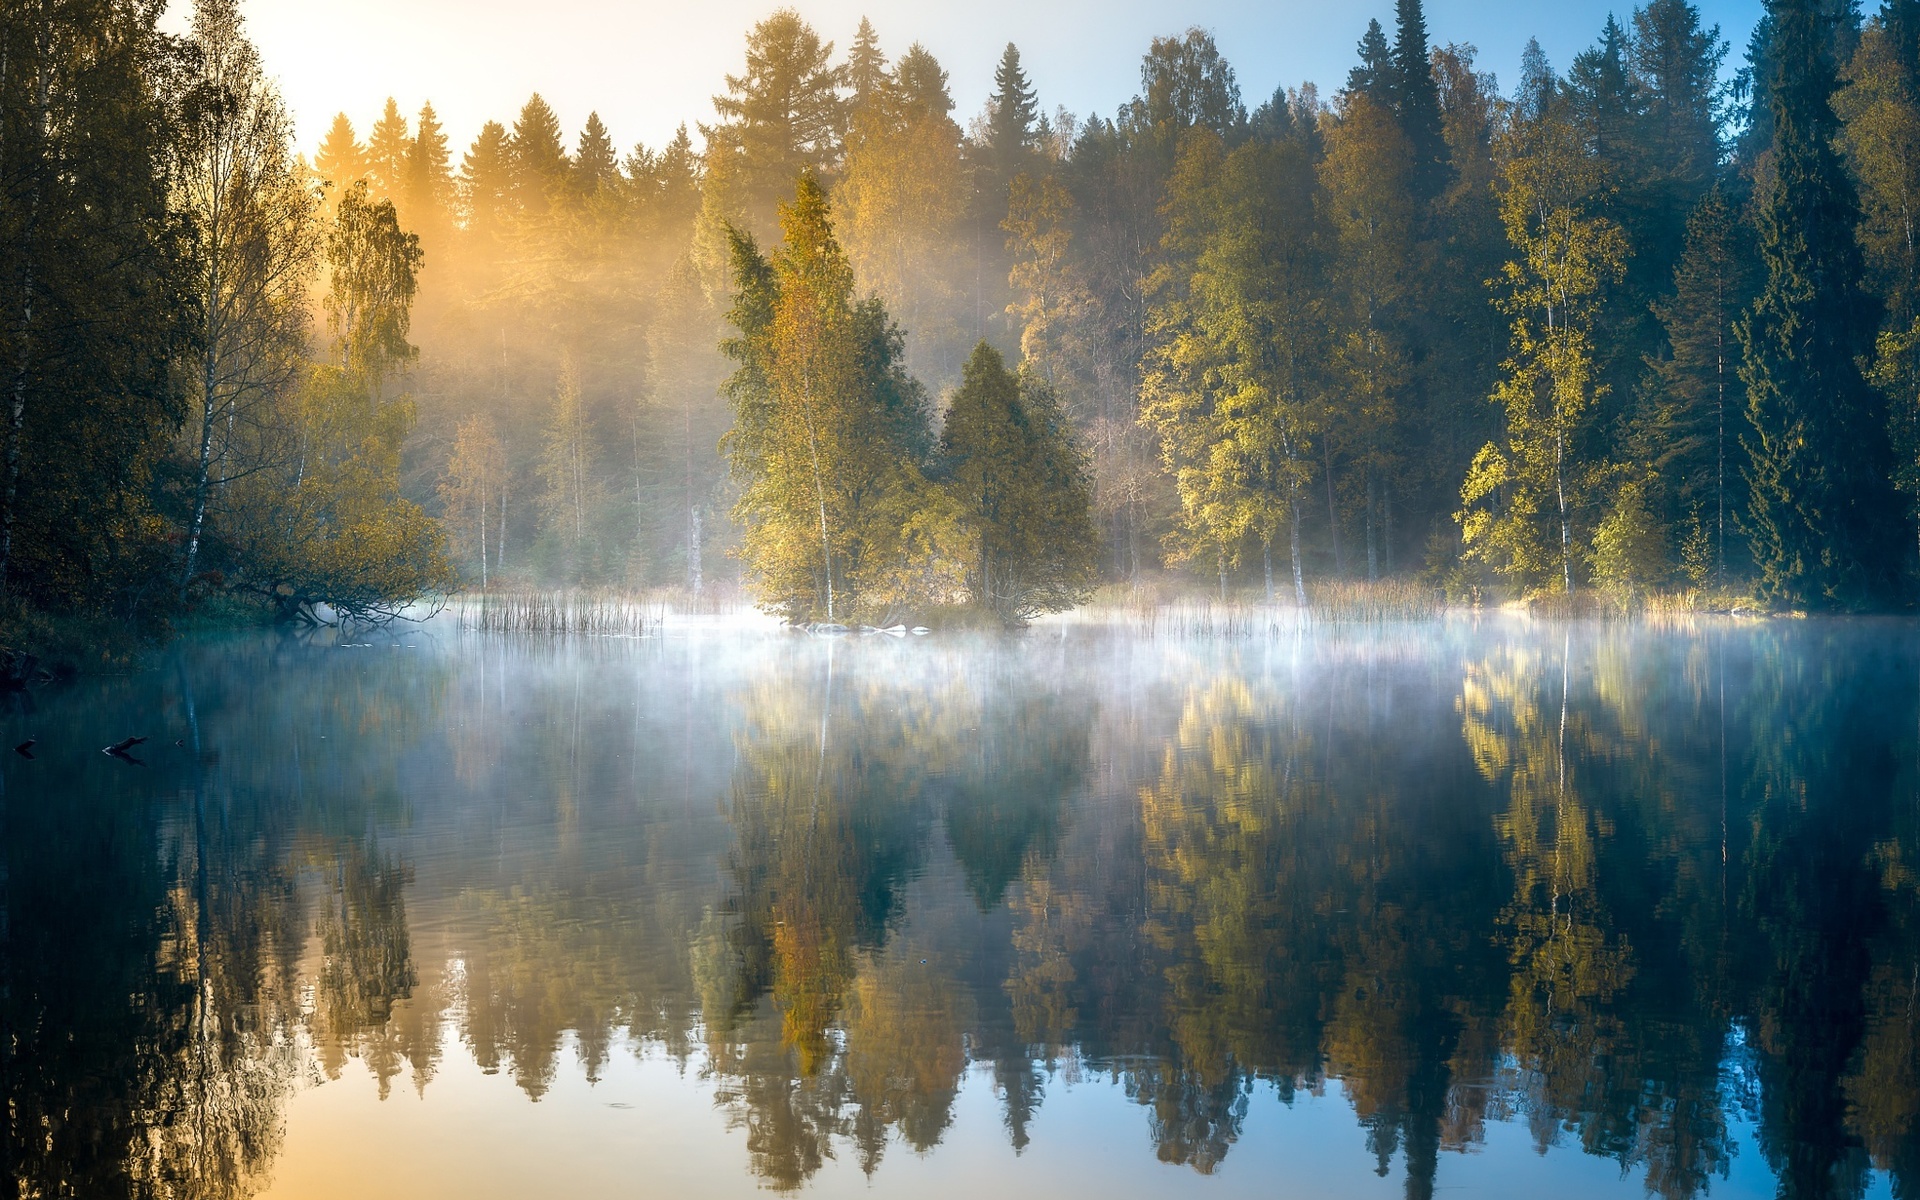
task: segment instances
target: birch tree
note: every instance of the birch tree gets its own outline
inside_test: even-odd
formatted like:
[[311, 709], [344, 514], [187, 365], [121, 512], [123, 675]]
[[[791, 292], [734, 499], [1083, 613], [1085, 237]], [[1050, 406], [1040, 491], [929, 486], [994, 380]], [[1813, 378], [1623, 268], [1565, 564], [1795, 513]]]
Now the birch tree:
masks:
[[1458, 515], [1467, 554], [1525, 587], [1552, 582], [1567, 594], [1575, 590], [1574, 563], [1586, 557], [1587, 509], [1603, 474], [1582, 440], [1604, 388], [1595, 380], [1595, 338], [1606, 286], [1622, 278], [1629, 247], [1619, 225], [1599, 212], [1607, 188], [1600, 164], [1584, 150], [1578, 130], [1555, 109], [1513, 131], [1502, 186], [1500, 212], [1513, 254], [1501, 273], [1508, 292], [1499, 303], [1511, 317], [1509, 355], [1491, 398], [1505, 416], [1505, 432], [1478, 452], [1462, 488], [1463, 508]]
[[288, 387], [302, 369], [309, 315], [306, 288], [320, 248], [316, 198], [299, 177], [291, 152], [292, 120], [277, 92], [262, 74], [257, 53], [245, 37], [236, 0], [201, 0], [195, 8], [192, 37], [200, 71], [188, 94], [176, 181], [177, 201], [193, 232], [190, 287], [199, 333], [189, 384], [192, 493], [180, 587], [184, 590], [195, 576], [209, 508], [238, 479], [273, 465], [283, 451]]

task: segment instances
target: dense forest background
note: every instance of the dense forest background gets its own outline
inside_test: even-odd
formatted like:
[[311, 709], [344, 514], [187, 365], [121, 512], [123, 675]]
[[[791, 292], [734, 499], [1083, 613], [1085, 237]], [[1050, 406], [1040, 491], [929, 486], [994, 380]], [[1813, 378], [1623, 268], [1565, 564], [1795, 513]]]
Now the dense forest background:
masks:
[[[1281, 87], [1253, 102], [1204, 30], [1154, 40], [1142, 60], [1140, 94], [1112, 116], [1049, 110], [1009, 44], [984, 113], [956, 114], [945, 68], [921, 45], [891, 51], [864, 20], [843, 51], [788, 9], [749, 30], [742, 73], [721, 80], [713, 124], [626, 149], [595, 115], [570, 134], [539, 95], [456, 148], [431, 109], [340, 117], [306, 154], [230, 0], [202, 0], [189, 38], [161, 35], [148, 0], [8, 6], [0, 90], [0, 238], [8, 396], [0, 587], [39, 608], [160, 617], [237, 589], [301, 612], [320, 601], [373, 615], [421, 594], [499, 583], [674, 588], [700, 596], [747, 573], [758, 598], [810, 616], [805, 581], [768, 584], [751, 537], [767, 465], [722, 439], [745, 411], [742, 250], [795, 257], [781, 214], [818, 192], [815, 233], [850, 272], [842, 307], [878, 322], [869, 346], [919, 422], [896, 454], [949, 497], [963, 466], [939, 432], [981, 342], [1078, 456], [1099, 577], [1136, 585], [1163, 569], [1299, 597], [1324, 581], [1408, 579], [1460, 600], [1543, 593], [1754, 595], [1778, 607], [1904, 606], [1914, 591], [1920, 467], [1920, 1], [1892, 0], [1868, 18], [1853, 0], [1776, 0], [1733, 70], [1728, 42], [1683, 0], [1652, 0], [1558, 71], [1532, 43], [1505, 91], [1469, 46], [1434, 42], [1417, 0], [1365, 28], [1351, 72], [1337, 88]], [[942, 576], [977, 601], [991, 586], [981, 567]]]

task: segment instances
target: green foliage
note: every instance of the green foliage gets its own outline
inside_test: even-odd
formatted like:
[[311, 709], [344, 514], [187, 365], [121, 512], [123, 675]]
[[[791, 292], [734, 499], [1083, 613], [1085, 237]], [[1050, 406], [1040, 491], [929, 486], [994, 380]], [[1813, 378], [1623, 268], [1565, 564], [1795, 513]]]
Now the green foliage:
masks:
[[1671, 523], [1685, 514], [1704, 515], [1711, 541], [1713, 576], [1717, 582], [1728, 578], [1729, 533], [1737, 537], [1745, 489], [1740, 486], [1741, 452], [1738, 440], [1745, 410], [1745, 389], [1740, 377], [1741, 352], [1734, 328], [1753, 296], [1752, 246], [1749, 232], [1721, 190], [1709, 193], [1688, 219], [1685, 249], [1674, 272], [1672, 295], [1656, 303], [1653, 310], [1665, 327], [1669, 353], [1649, 361], [1633, 438], [1635, 458], [1650, 467], [1665, 518]]
[[1620, 483], [1612, 492], [1612, 503], [1592, 534], [1590, 555], [1594, 584], [1604, 591], [1629, 600], [1637, 599], [1650, 587], [1663, 581], [1669, 572], [1670, 559], [1664, 530], [1649, 499], [1647, 485], [1637, 479]]
[[154, 502], [165, 455], [183, 413], [175, 364], [194, 339], [183, 275], [188, 245], [172, 210], [167, 182], [183, 68], [180, 46], [157, 32], [155, 6], [77, 0], [57, 5], [7, 5], [0, 21], [0, 225], [0, 592], [62, 613], [107, 614], [134, 621], [170, 607], [169, 524]]
[[1084, 463], [1071, 444], [1056, 404], [1042, 382], [1031, 372], [1018, 376], [1007, 370], [999, 353], [982, 342], [966, 363], [962, 384], [951, 400], [943, 424], [940, 449], [966, 542], [965, 584], [972, 601], [1010, 625], [1023, 624], [1039, 614], [1070, 609], [1086, 599], [1096, 574], [1097, 535], [1091, 520], [1091, 488]]
[[1153, 338], [1142, 385], [1142, 419], [1156, 430], [1179, 494], [1183, 516], [1172, 549], [1181, 560], [1236, 567], [1248, 550], [1258, 550], [1270, 573], [1272, 545], [1284, 528], [1290, 532], [1296, 601], [1304, 603], [1298, 536], [1301, 494], [1311, 475], [1315, 434], [1312, 378], [1324, 330], [1321, 295], [1322, 231], [1313, 219], [1311, 164], [1299, 143], [1252, 141], [1230, 152], [1211, 133], [1199, 132], [1187, 141], [1173, 185], [1176, 217], [1165, 242], [1174, 264], [1154, 280], [1158, 298], [1148, 325]]
[[1604, 288], [1622, 276], [1629, 247], [1618, 225], [1596, 212], [1607, 181], [1564, 111], [1557, 109], [1511, 133], [1500, 211], [1516, 256], [1505, 265], [1504, 278], [1509, 290], [1501, 305], [1512, 317], [1510, 358], [1491, 398], [1505, 416], [1505, 434], [1479, 451], [1462, 488], [1461, 529], [1467, 553], [1523, 587], [1575, 591], [1574, 564], [1586, 556], [1590, 504], [1605, 465], [1588, 450], [1591, 418], [1605, 388], [1594, 380], [1595, 337]]
[[792, 202], [781, 205], [784, 244], [768, 259], [745, 233], [732, 233], [736, 302], [729, 317], [739, 334], [725, 348], [740, 366], [726, 386], [735, 406], [735, 424], [725, 442], [741, 495], [734, 511], [744, 530], [741, 552], [749, 584], [764, 607], [794, 621], [885, 623], [951, 591], [954, 582], [940, 552], [953, 535], [946, 507], [920, 470], [932, 444], [921, 388], [900, 369], [901, 337], [878, 301], [854, 302], [852, 271], [835, 238], [825, 194], [812, 176], [804, 176]]
[[1769, 599], [1798, 606], [1851, 608], [1882, 602], [1891, 592], [1897, 528], [1883, 402], [1862, 376], [1859, 363], [1870, 349], [1877, 304], [1861, 287], [1863, 263], [1852, 229], [1859, 215], [1855, 191], [1835, 150], [1832, 99], [1835, 77], [1827, 29], [1811, 0], [1787, 0], [1774, 9], [1776, 67], [1768, 89], [1775, 141], [1771, 177], [1757, 199], [1758, 243], [1766, 280], [1740, 328], [1747, 396], [1750, 507], [1746, 518], [1762, 592]]
[[823, 171], [832, 164], [844, 116], [839, 93], [840, 71], [831, 64], [832, 42], [823, 42], [795, 10], [783, 7], [755, 26], [748, 36], [744, 73], [726, 76], [727, 93], [712, 99], [720, 123], [700, 127], [708, 142], [707, 170], [735, 181], [757, 210], [789, 191], [803, 171]]

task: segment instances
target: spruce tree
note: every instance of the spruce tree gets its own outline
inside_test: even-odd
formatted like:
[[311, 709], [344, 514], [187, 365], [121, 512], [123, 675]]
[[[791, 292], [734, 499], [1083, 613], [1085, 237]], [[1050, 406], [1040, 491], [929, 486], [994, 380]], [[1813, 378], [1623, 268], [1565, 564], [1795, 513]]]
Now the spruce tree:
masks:
[[343, 112], [336, 115], [316, 153], [313, 163], [314, 169], [328, 189], [328, 202], [336, 206], [354, 184], [367, 176], [366, 150], [359, 142], [349, 118]]
[[834, 232], [825, 192], [810, 174], [800, 179], [793, 202], [780, 205], [783, 244], [772, 256], [763, 255], [749, 235], [730, 229], [735, 304], [727, 315], [738, 334], [721, 347], [739, 365], [724, 389], [734, 405], [735, 423], [723, 442], [741, 492], [734, 511], [743, 528], [742, 553], [749, 583], [763, 607], [794, 621], [871, 622], [903, 616], [953, 585], [939, 571], [942, 507], [920, 470], [932, 446], [924, 392], [902, 369], [903, 338], [878, 300], [855, 301], [853, 272]]
[[1433, 77], [1421, 0], [1396, 0], [1396, 37], [1392, 53], [1395, 109], [1413, 156], [1415, 193], [1427, 200], [1439, 194], [1450, 178], [1450, 154], [1444, 137], [1437, 86]]
[[995, 166], [1009, 179], [1032, 144], [1038, 111], [1037, 95], [1022, 68], [1019, 50], [1011, 41], [1006, 47], [995, 73], [995, 87], [991, 96], [988, 124], [988, 149]]
[[588, 199], [604, 189], [610, 189], [618, 182], [619, 174], [617, 155], [610, 134], [596, 112], [590, 112], [580, 135], [572, 167], [572, 175], [576, 196]]
[[850, 117], [885, 101], [889, 76], [886, 56], [880, 49], [876, 32], [868, 19], [862, 16], [844, 68], [844, 81], [851, 94], [848, 107]]
[[1635, 140], [1640, 178], [1636, 188], [1643, 217], [1635, 231], [1636, 273], [1646, 279], [1668, 280], [1682, 252], [1689, 216], [1712, 188], [1719, 174], [1723, 146], [1719, 74], [1728, 47], [1717, 27], [1701, 28], [1698, 10], [1686, 0], [1656, 0], [1634, 14], [1629, 59], [1639, 107]]
[[406, 164], [405, 216], [412, 225], [438, 231], [445, 223], [453, 189], [448, 140], [431, 103], [424, 103], [417, 118], [415, 135], [408, 149]]
[[968, 359], [942, 428], [941, 451], [948, 470], [948, 488], [959, 506], [967, 549], [966, 584], [974, 603], [1010, 625], [1020, 625], [1045, 612], [1061, 611], [1083, 601], [1095, 575], [1097, 539], [1091, 520], [1091, 486], [1080, 457], [1069, 442], [1052, 396], [1035, 375], [1017, 376], [1007, 369], [998, 351], [982, 341]]
[[526, 213], [543, 213], [548, 209], [555, 194], [568, 178], [569, 163], [561, 138], [561, 129], [557, 116], [540, 95], [535, 92], [523, 107], [513, 129], [510, 142], [513, 191], [516, 203]]
[[498, 122], [488, 121], [464, 157], [458, 186], [464, 213], [466, 230], [469, 234], [490, 237], [500, 235], [513, 210], [511, 141], [505, 127]]
[[916, 41], [900, 59], [891, 76], [891, 84], [904, 119], [910, 121], [947, 119], [955, 105], [949, 91], [948, 74], [933, 55], [922, 45]]
[[1359, 63], [1350, 70], [1346, 85], [1346, 91], [1364, 94], [1378, 105], [1391, 110], [1394, 102], [1394, 66], [1392, 54], [1379, 21], [1372, 18], [1358, 46]]
[[1624, 29], [1609, 15], [1597, 46], [1575, 57], [1567, 78], [1567, 90], [1574, 116], [1586, 135], [1590, 150], [1614, 176], [1621, 176], [1633, 171], [1634, 129], [1640, 106], [1637, 86], [1628, 69], [1627, 37]]
[[1671, 295], [1656, 302], [1653, 311], [1663, 326], [1671, 354], [1652, 362], [1635, 431], [1637, 455], [1660, 485], [1665, 506], [1661, 519], [1671, 529], [1696, 524], [1710, 541], [1712, 578], [1723, 582], [1728, 574], [1728, 539], [1737, 534], [1741, 503], [1739, 437], [1745, 410], [1745, 390], [1739, 376], [1740, 348], [1733, 329], [1752, 297], [1751, 231], [1722, 191], [1715, 189], [1699, 204], [1686, 223], [1685, 248], [1673, 273]]
[[1742, 377], [1748, 388], [1750, 506], [1746, 526], [1763, 593], [1771, 600], [1802, 606], [1853, 608], [1888, 599], [1893, 576], [1897, 511], [1890, 489], [1890, 459], [1884, 406], [1859, 370], [1878, 320], [1877, 304], [1860, 287], [1863, 265], [1855, 235], [1858, 201], [1834, 146], [1836, 120], [1830, 102], [1836, 86], [1832, 41], [1819, 0], [1778, 0], [1769, 6], [1774, 68], [1767, 90], [1774, 136], [1774, 168], [1757, 200], [1759, 251], [1766, 275], [1760, 294], [1737, 330], [1744, 350]]
[[386, 101], [382, 115], [370, 129], [366, 150], [368, 176], [376, 198], [400, 200], [404, 198], [405, 165], [411, 140], [406, 119], [399, 110], [396, 101], [390, 96]]

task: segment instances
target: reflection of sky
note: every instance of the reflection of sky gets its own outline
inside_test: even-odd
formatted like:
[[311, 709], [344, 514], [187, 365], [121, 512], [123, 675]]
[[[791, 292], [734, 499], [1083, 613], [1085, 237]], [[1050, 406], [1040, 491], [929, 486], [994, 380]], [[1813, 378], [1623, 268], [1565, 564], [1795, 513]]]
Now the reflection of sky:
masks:
[[[288, 1135], [263, 1200], [330, 1200], [335, 1197], [484, 1200], [531, 1197], [764, 1197], [768, 1195], [745, 1170], [745, 1132], [729, 1128], [696, 1064], [686, 1072], [661, 1052], [617, 1043], [596, 1084], [588, 1084], [569, 1045], [550, 1089], [533, 1104], [507, 1073], [483, 1074], [450, 1033], [425, 1101], [402, 1079], [385, 1102], [375, 1101], [375, 1083], [354, 1063], [340, 1080], [305, 1091], [288, 1104]], [[924, 1157], [895, 1141], [871, 1184], [845, 1152], [802, 1189], [806, 1197], [912, 1197], [916, 1200], [1096, 1196], [1118, 1200], [1184, 1197], [1402, 1197], [1406, 1185], [1401, 1161], [1382, 1179], [1338, 1083], [1284, 1105], [1270, 1086], [1257, 1085], [1241, 1138], [1213, 1177], [1155, 1161], [1147, 1113], [1106, 1077], [1091, 1072], [1069, 1087], [1056, 1078], [1029, 1128], [1034, 1140], [1018, 1158], [1008, 1144], [989, 1069], [975, 1068], [964, 1078], [943, 1143]], [[1641, 1175], [1564, 1143], [1539, 1156], [1523, 1118], [1486, 1124], [1482, 1153], [1441, 1155], [1436, 1191], [1449, 1196], [1550, 1196], [1557, 1200], [1645, 1196]], [[1777, 1190], [1748, 1121], [1734, 1121], [1738, 1143], [1729, 1178], [1711, 1183], [1715, 1199], [1772, 1198]], [[1868, 1197], [1889, 1196], [1888, 1177], [1875, 1172]]]
[[[640, 0], [549, 0], [537, 6], [510, 0], [247, 0], [242, 4], [270, 71], [279, 77], [299, 119], [302, 146], [312, 148], [336, 110], [346, 110], [362, 134], [390, 93], [410, 116], [428, 99], [436, 106], [459, 154], [485, 119], [510, 120], [531, 91], [539, 91], [554, 105], [571, 140], [590, 110], [598, 110], [621, 146], [662, 143], [680, 122], [712, 121], [709, 98], [742, 63], [742, 33], [777, 6], [775, 0]], [[863, 13], [873, 20], [890, 55], [922, 40], [948, 69], [962, 122], [980, 110], [992, 87], [992, 70], [1006, 41], [1018, 42], [1045, 107], [1110, 114], [1137, 90], [1139, 58], [1152, 38], [1196, 24], [1214, 30], [1252, 105], [1277, 85], [1312, 80], [1329, 92], [1343, 80], [1370, 15], [1391, 29], [1393, 4], [1347, 5], [1304, 0], [1043, 0], [799, 0], [795, 7], [843, 51]], [[1610, 10], [1625, 21], [1635, 4], [1608, 0], [1428, 0], [1428, 27], [1435, 43], [1471, 42], [1510, 92], [1524, 41], [1536, 35], [1558, 69], [1593, 41]], [[1761, 8], [1760, 0], [1698, 0], [1705, 18], [1733, 41], [1736, 59]], [[190, 0], [171, 0], [177, 22]]]

